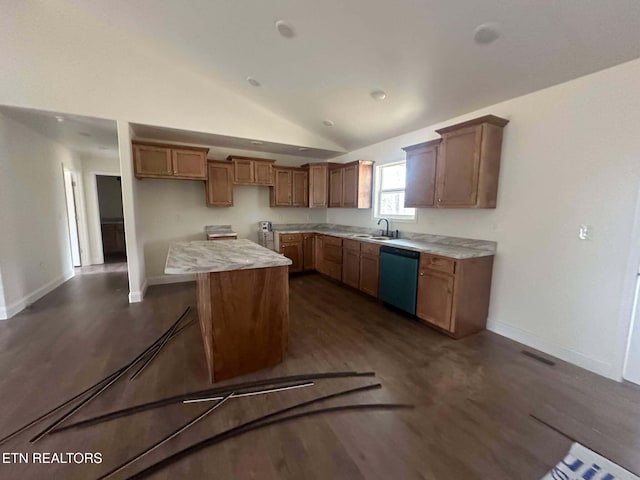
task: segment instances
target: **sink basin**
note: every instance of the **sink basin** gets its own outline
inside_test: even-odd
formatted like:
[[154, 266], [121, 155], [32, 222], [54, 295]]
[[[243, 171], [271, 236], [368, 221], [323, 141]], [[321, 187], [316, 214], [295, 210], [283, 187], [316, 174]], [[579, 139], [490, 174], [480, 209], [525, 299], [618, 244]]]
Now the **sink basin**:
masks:
[[376, 240], [391, 240], [391, 238], [390, 237], [380, 236], [370, 236], [369, 239]]
[[371, 236], [373, 235], [365, 234], [357, 234], [352, 236], [355, 238], [375, 238]]

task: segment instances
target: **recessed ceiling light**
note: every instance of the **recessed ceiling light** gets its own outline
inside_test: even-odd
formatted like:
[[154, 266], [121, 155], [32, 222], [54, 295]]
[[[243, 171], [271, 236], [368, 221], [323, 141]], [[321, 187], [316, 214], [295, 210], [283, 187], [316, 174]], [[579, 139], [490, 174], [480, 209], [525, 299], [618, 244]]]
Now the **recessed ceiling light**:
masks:
[[474, 40], [476, 44], [483, 45], [487, 45], [492, 43], [500, 37], [500, 33], [496, 24], [492, 23], [485, 23], [477, 27], [474, 32]]
[[386, 99], [387, 93], [381, 90], [375, 90], [370, 93], [370, 94], [373, 99], [378, 100], [382, 100]]
[[300, 147], [299, 146], [298, 151], [308, 151], [308, 148], [304, 147]]
[[323, 125], [324, 125], [328, 127], [332, 127], [334, 124], [334, 122], [330, 120], [324, 120], [322, 121]]
[[79, 135], [86, 137], [91, 137], [91, 134], [90, 134], [86, 132], [78, 132]]
[[252, 143], [250, 144], [257, 145], [262, 145], [263, 143], [263, 142], [255, 140], [250, 142]]
[[294, 29], [292, 25], [288, 23], [283, 20], [279, 20], [275, 22], [275, 26], [278, 31], [282, 37], [289, 39], [293, 38], [296, 34]]
[[65, 118], [64, 117], [60, 115], [56, 115], [55, 118], [57, 122], [64, 122]]
[[249, 76], [247, 78], [246, 76], [246, 81], [251, 85], [255, 87], [257, 87], [261, 86], [260, 82], [254, 78]]

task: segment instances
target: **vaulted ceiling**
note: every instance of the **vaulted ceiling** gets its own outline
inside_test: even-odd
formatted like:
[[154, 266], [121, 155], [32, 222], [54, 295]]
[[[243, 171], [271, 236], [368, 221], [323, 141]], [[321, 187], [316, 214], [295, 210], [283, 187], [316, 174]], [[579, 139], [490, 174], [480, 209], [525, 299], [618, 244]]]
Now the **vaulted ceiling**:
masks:
[[[327, 0], [318, 1], [290, 0], [192, 0], [188, 2], [161, 0], [70, 0], [66, 1], [107, 25], [115, 36], [124, 32], [159, 54], [175, 59], [176, 66], [196, 70], [226, 89], [231, 90], [346, 149], [351, 150], [473, 110], [590, 73], [640, 56], [640, 2], [636, 0]], [[500, 37], [489, 45], [474, 42], [474, 29], [487, 22]], [[275, 29], [276, 20], [284, 20], [294, 29], [294, 38], [285, 38]], [[386, 100], [375, 100], [369, 94], [376, 89], [386, 91]], [[261, 86], [249, 85], [247, 77], [254, 77]], [[333, 126], [324, 126], [325, 119], [333, 122]]]

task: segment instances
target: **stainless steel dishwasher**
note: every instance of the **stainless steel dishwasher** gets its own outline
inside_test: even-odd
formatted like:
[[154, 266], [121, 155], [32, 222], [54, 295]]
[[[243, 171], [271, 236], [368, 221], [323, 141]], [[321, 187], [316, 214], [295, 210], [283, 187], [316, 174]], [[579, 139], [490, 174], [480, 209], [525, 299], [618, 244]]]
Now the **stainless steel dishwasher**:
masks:
[[419, 262], [420, 254], [414, 251], [383, 245], [380, 250], [379, 291], [379, 297], [383, 302], [393, 306], [415, 316], [416, 308]]

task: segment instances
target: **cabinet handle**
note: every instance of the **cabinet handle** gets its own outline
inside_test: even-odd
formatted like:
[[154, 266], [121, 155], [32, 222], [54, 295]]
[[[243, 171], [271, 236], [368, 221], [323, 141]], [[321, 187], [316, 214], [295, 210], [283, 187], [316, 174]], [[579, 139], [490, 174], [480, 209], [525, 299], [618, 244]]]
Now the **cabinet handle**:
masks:
[[424, 272], [420, 272], [419, 276], [420, 274], [420, 276], [424, 276]]

